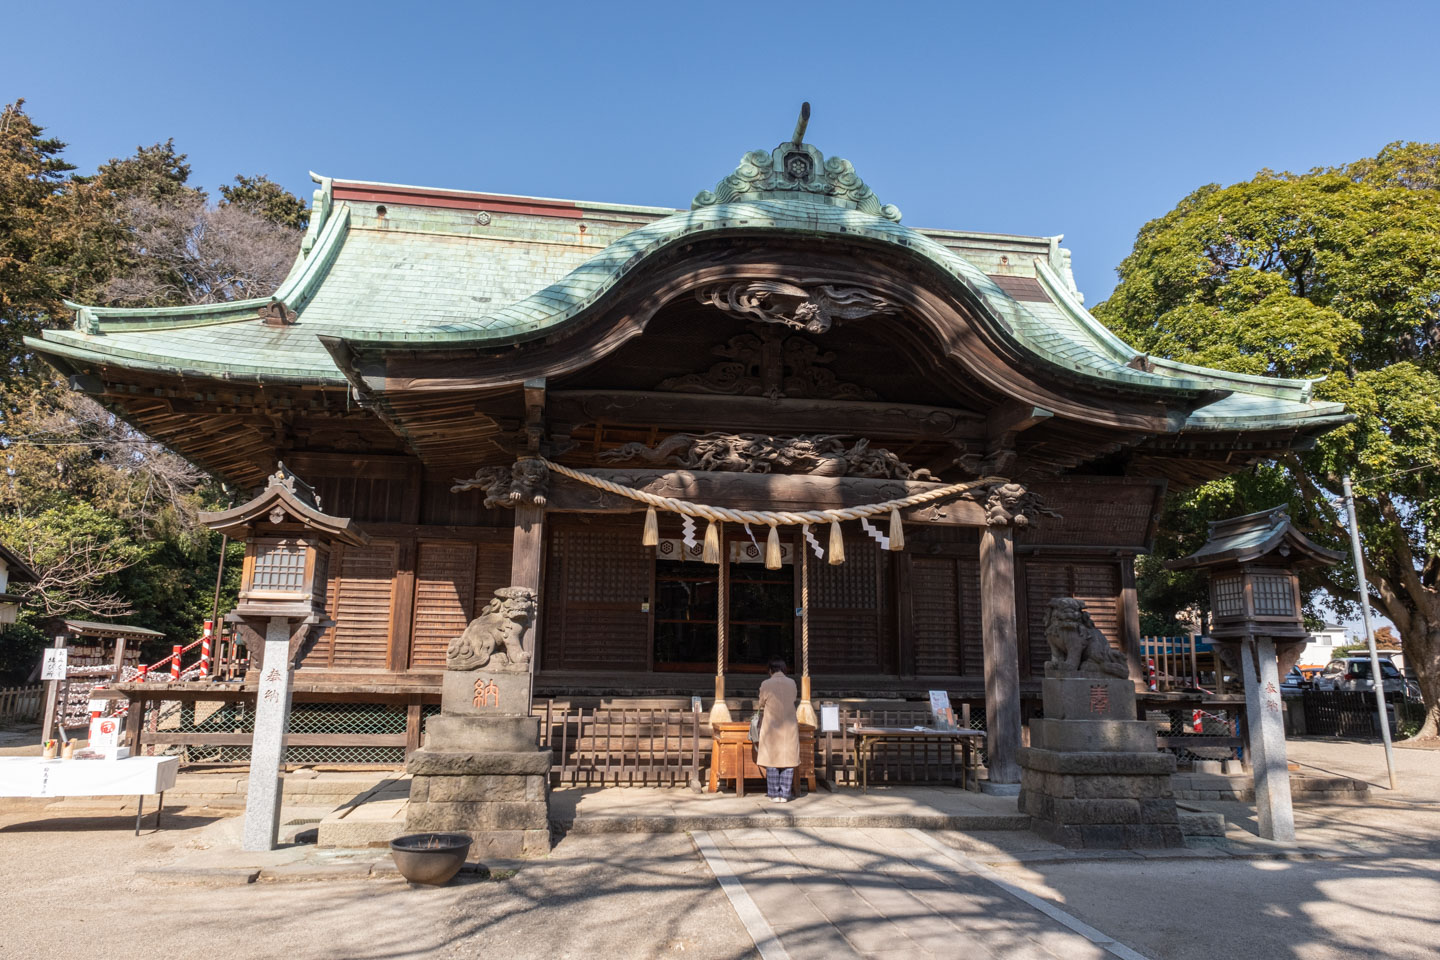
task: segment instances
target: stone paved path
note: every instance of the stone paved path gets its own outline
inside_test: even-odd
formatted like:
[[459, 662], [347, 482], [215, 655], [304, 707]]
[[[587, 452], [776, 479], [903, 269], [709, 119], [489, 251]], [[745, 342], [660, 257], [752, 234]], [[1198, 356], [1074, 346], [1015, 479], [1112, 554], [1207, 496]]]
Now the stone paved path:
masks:
[[767, 960], [791, 960], [859, 958], [922, 960], [929, 957], [1020, 960], [1110, 960], [1114, 956], [1142, 960], [1141, 956], [1060, 911], [1057, 907], [1014, 888], [1010, 893], [992, 871], [916, 831], [897, 829], [842, 830], [838, 829], [776, 828], [730, 830], [696, 834], [697, 842]]

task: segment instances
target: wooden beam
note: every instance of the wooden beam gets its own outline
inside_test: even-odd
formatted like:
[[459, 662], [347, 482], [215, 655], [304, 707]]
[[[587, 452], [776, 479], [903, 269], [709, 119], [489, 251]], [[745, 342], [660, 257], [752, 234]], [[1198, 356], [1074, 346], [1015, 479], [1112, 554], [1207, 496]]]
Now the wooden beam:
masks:
[[951, 440], [981, 440], [985, 435], [985, 419], [979, 414], [955, 408], [899, 403], [704, 395], [646, 391], [561, 390], [549, 392], [547, 411], [552, 422], [573, 425], [588, 423], [655, 425], [665, 429], [762, 431], [770, 435], [780, 432], [833, 432], [837, 424], [843, 424], [849, 436]]
[[1009, 438], [1053, 417], [1053, 412], [1038, 406], [1023, 403], [1009, 402], [998, 407], [989, 414], [985, 423], [987, 439], [996, 442]]
[[[882, 502], [945, 486], [941, 483], [845, 477], [688, 471], [589, 469], [587, 473], [653, 494], [711, 505], [739, 509], [800, 511], [838, 508]], [[552, 512], [583, 513], [623, 513], [644, 511], [643, 503], [605, 492], [585, 484], [552, 474], [546, 509]], [[936, 504], [926, 504], [903, 511], [907, 522], [985, 527], [984, 504], [969, 500], [953, 499]]]

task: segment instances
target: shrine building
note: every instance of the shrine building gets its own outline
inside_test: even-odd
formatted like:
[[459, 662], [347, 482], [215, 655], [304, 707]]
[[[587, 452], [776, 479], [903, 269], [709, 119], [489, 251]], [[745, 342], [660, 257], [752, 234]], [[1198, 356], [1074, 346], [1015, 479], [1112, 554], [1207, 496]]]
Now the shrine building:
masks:
[[[808, 669], [815, 697], [919, 697], [937, 688], [1014, 717], [1049, 655], [1041, 621], [1052, 597], [1080, 597], [1099, 628], [1138, 670], [1139, 619], [1132, 562], [1152, 544], [1163, 495], [1301, 448], [1346, 418], [1340, 405], [1313, 400], [1311, 382], [1226, 373], [1147, 356], [1126, 345], [1087, 312], [1059, 239], [911, 227], [847, 163], [805, 142], [798, 137], [749, 154], [682, 210], [319, 178], [307, 233], [290, 275], [268, 299], [148, 310], [75, 305], [74, 327], [26, 341], [82, 392], [248, 497], [282, 463], [316, 490], [324, 513], [352, 519], [370, 538], [364, 546], [336, 545], [328, 564], [328, 627], [307, 645], [296, 668], [296, 697], [435, 703], [449, 643], [500, 587], [533, 585], [539, 596], [533, 660], [536, 697], [752, 696], [772, 656]], [[837, 519], [822, 512], [892, 503], [954, 486], [945, 496]], [[1003, 767], [1020, 738], [1014, 730], [990, 761]]]

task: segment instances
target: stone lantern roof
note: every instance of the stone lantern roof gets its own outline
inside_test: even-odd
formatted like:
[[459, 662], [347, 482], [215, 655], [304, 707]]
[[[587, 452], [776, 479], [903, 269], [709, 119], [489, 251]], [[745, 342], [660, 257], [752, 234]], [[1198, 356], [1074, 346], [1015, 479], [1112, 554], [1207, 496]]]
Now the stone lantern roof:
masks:
[[1268, 510], [1209, 523], [1209, 539], [1200, 549], [1187, 556], [1167, 563], [1168, 569], [1190, 569], [1250, 563], [1273, 556], [1279, 562], [1291, 567], [1334, 564], [1342, 558], [1343, 554], [1320, 547], [1297, 530], [1288, 514], [1288, 508], [1282, 506]]

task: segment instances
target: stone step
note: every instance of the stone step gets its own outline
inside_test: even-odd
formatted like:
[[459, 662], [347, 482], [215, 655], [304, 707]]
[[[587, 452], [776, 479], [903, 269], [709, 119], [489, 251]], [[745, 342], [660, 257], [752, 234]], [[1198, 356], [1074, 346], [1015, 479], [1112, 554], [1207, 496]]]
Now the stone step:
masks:
[[405, 834], [406, 817], [409, 800], [410, 780], [406, 778], [385, 779], [364, 794], [322, 818], [317, 830], [317, 847], [357, 848], [388, 845], [390, 841]]
[[[1172, 781], [1175, 798], [1181, 800], [1254, 802], [1253, 778], [1248, 774], [1231, 776], [1203, 773], [1184, 773], [1173, 776]], [[1364, 781], [1341, 777], [1321, 776], [1292, 773], [1290, 779], [1292, 798], [1297, 803], [1365, 800], [1369, 794], [1369, 784]]]
[[1187, 837], [1224, 837], [1226, 833], [1226, 824], [1223, 815], [1216, 813], [1181, 811], [1178, 814], [1179, 825], [1183, 834]]
[[818, 815], [793, 814], [779, 810], [758, 814], [591, 816], [552, 821], [562, 833], [581, 835], [631, 833], [671, 833], [711, 830], [786, 828], [902, 829], [972, 831], [1026, 830], [1030, 825], [1030, 817], [1019, 814], [886, 814]]

